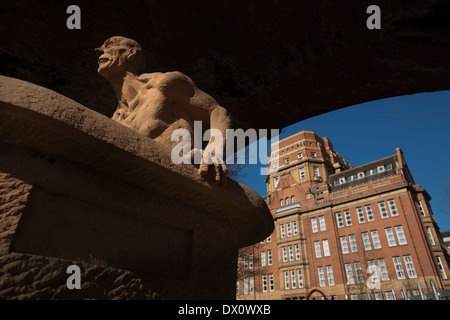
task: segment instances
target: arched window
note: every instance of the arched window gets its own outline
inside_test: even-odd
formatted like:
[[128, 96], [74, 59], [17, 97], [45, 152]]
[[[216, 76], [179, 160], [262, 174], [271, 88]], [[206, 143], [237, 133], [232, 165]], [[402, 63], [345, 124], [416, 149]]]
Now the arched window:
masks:
[[286, 202], [287, 207], [290, 203], [290, 200], [288, 196], [285, 201], [286, 201]]
[[282, 198], [280, 201], [280, 206], [283, 207], [284, 205], [284, 201]]
[[296, 202], [295, 197], [296, 196], [292, 196], [291, 199], [291, 203], [294, 204]]

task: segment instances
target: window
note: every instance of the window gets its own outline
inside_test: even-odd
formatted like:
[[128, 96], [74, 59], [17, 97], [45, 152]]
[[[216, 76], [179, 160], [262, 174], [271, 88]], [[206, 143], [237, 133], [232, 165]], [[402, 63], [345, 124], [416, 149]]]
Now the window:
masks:
[[279, 177], [274, 177], [274, 186], [276, 189], [279, 183]]
[[320, 176], [319, 171], [319, 167], [313, 167], [314, 176], [317, 177], [315, 176]]
[[397, 245], [395, 239], [392, 228], [386, 228], [385, 231], [388, 242], [389, 247], [395, 246]]
[[328, 284], [329, 286], [333, 286], [335, 285], [333, 272], [332, 267], [333, 266], [326, 266], [327, 276], [328, 280]]
[[356, 238], [354, 234], [350, 235], [349, 236], [350, 246], [351, 250], [353, 253], [358, 251], [357, 249], [357, 245]]
[[355, 283], [353, 273], [352, 267], [350, 263], [346, 263], [348, 264], [345, 264], [345, 268], [347, 279], [347, 283], [349, 284], [353, 284]]
[[360, 262], [355, 262], [354, 264], [356, 276], [357, 283], [364, 283], [364, 278], [363, 273]]
[[324, 252], [324, 256], [326, 257], [330, 256], [330, 252], [329, 247], [328, 240], [322, 240], [322, 243]]
[[392, 291], [385, 291], [386, 300], [394, 300], [393, 293]]
[[273, 261], [272, 254], [272, 250], [267, 250], [267, 263], [270, 267], [272, 265]]
[[298, 233], [298, 231], [297, 222], [295, 221], [292, 222], [293, 230], [293, 234], [295, 237]]
[[371, 205], [366, 205], [365, 207], [367, 219], [369, 221], [373, 221], [374, 219], [373, 211], [372, 210]]
[[431, 245], [435, 245], [435, 242], [433, 237], [432, 232], [430, 227], [426, 227], [427, 233], [430, 240]]
[[414, 265], [412, 260], [411, 255], [405, 255], [407, 256], [403, 256], [403, 257], [405, 264], [407, 272], [409, 278], [417, 278], [417, 276]]
[[351, 226], [352, 224], [352, 222], [350, 212], [351, 211], [348, 210], [344, 211], [344, 212], [346, 224], [347, 226]]
[[365, 219], [364, 214], [362, 207], [358, 207], [357, 209], [356, 207], [356, 210], [358, 218], [358, 221], [361, 225], [361, 223], [365, 223]]
[[290, 160], [288, 159], [290, 158], [285, 158], [284, 160], [286, 164], [288, 164]]
[[381, 280], [384, 281], [388, 281], [389, 279], [389, 277], [386, 265], [384, 259], [378, 259], [377, 261], [380, 269], [381, 275]]
[[439, 256], [435, 257], [437, 258], [438, 266], [440, 270], [441, 274], [443, 278], [443, 279], [447, 279], [447, 276], [443, 265], [440, 257]]
[[418, 201], [419, 209], [422, 216], [425, 216], [425, 212], [423, 207], [421, 201]]
[[267, 243], [270, 243], [271, 241], [271, 236], [270, 234], [267, 238]]
[[407, 242], [402, 226], [396, 226], [395, 229], [397, 236], [399, 244], [399, 245], [403, 245], [407, 244]]
[[290, 270], [291, 278], [291, 285], [292, 289], [295, 289], [297, 287], [296, 282], [295, 270]]
[[298, 153], [300, 154], [297, 154], [297, 158], [300, 159], [302, 158], [302, 153]]
[[319, 216], [319, 220], [320, 230], [322, 231], [326, 231], [326, 227], [325, 220], [324, 216]]
[[281, 224], [280, 227], [280, 234], [281, 238], [285, 238], [285, 228], [284, 224]]
[[382, 292], [376, 292], [374, 293], [375, 297], [375, 300], [383, 300], [383, 296]]
[[283, 262], [287, 262], [287, 251], [285, 246], [283, 247], [282, 248], [282, 258]]
[[398, 216], [399, 214], [394, 200], [392, 199], [390, 200], [388, 200], [389, 209], [391, 214], [391, 216]]
[[286, 233], [287, 237], [291, 237], [292, 233], [291, 235], [291, 225], [290, 223], [286, 223]]
[[318, 231], [317, 220], [316, 218], [312, 218], [311, 220], [312, 230], [313, 233], [317, 233]]
[[305, 177], [305, 172], [304, 168], [300, 168], [299, 171], [299, 173], [300, 179], [304, 179]]
[[381, 216], [383, 219], [388, 217], [388, 215], [386, 207], [384, 202], [379, 202], [378, 204]]
[[405, 279], [405, 276], [402, 264], [400, 258], [401, 257], [392, 257], [397, 277], [400, 280]]
[[296, 202], [295, 197], [296, 196], [292, 196], [291, 199], [291, 203], [294, 204]]
[[269, 274], [269, 288], [270, 292], [273, 292], [274, 290], [274, 278], [273, 274]]
[[381, 248], [381, 244], [378, 234], [377, 230], [372, 230], [374, 231], [371, 231], [372, 240], [374, 245], [374, 248], [377, 249]]
[[336, 214], [335, 212], [338, 227], [340, 228], [344, 227], [344, 224], [341, 212], [337, 212]]
[[253, 269], [253, 259], [254, 261], [253, 256], [253, 254], [250, 254], [249, 257], [249, 268], [252, 269]]
[[285, 200], [286, 206], [290, 205], [290, 199], [288, 196]]
[[341, 245], [343, 254], [345, 254], [349, 253], [348, 247], [347, 240], [345, 236], [341, 236], [343, 237], [340, 237]]
[[289, 286], [289, 273], [288, 271], [284, 271], [284, 276], [285, 288], [287, 291], [290, 287]]
[[321, 258], [322, 256], [321, 252], [320, 241], [315, 241], [314, 244], [315, 250], [315, 254], [316, 258]]
[[302, 271], [301, 269], [297, 269], [298, 286], [299, 288], [303, 288], [303, 282]]
[[267, 292], [267, 275], [262, 275], [262, 290], [263, 292]]
[[289, 261], [293, 261], [294, 260], [294, 256], [293, 247], [294, 246], [290, 245], [288, 246], [289, 260]]
[[240, 294], [239, 289], [239, 279], [237, 279], [236, 284], [236, 294], [239, 295]]
[[300, 248], [299, 244], [295, 244], [294, 249], [295, 247], [295, 256], [296, 260], [300, 260], [301, 257], [300, 252]]
[[254, 278], [253, 276], [249, 278], [250, 285], [249, 290], [250, 288], [250, 293], [254, 293]]
[[374, 260], [371, 260], [367, 261], [368, 268], [367, 272], [370, 273], [370, 278], [371, 276], [374, 282], [378, 283], [380, 282], [379, 275], [376, 268], [375, 262]]
[[277, 168], [278, 166], [278, 162], [273, 162], [272, 164], [272, 168]]
[[319, 283], [320, 287], [324, 287], [326, 285], [325, 281], [325, 277], [323, 267], [318, 267], [318, 271]]
[[248, 279], [246, 276], [244, 279], [244, 294], [248, 294]]
[[282, 198], [280, 201], [280, 207], [283, 207], [284, 205], [284, 201]]
[[248, 268], [248, 257], [249, 256], [245, 255], [243, 257], [243, 268], [246, 269]]
[[316, 152], [311, 152], [311, 156], [314, 157], [318, 156], [317, 155]]
[[266, 266], [266, 256], [265, 251], [261, 251], [261, 266], [264, 267]]
[[367, 252], [367, 250], [372, 250], [371, 245], [369, 237], [368, 232], [364, 232], [363, 231], [362, 236], [364, 247], [364, 248]]

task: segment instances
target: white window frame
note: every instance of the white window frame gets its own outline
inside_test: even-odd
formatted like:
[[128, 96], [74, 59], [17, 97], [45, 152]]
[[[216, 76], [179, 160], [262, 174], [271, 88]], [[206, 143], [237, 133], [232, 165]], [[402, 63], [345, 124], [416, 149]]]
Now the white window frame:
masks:
[[361, 234], [365, 251], [373, 250], [372, 249], [370, 239], [368, 232], [365, 232], [361, 233]]
[[297, 273], [298, 285], [299, 288], [303, 288], [303, 280], [302, 271], [301, 269], [297, 269]]
[[345, 220], [346, 226], [352, 226], [352, 222], [350, 210], [345, 210], [344, 213]]
[[323, 267], [318, 267], [318, 271], [319, 285], [321, 287], [325, 287], [326, 285], [326, 283], [324, 271]]
[[296, 260], [300, 260], [301, 258], [300, 246], [299, 244], [295, 244], [294, 246], [295, 252], [295, 258]]
[[350, 248], [352, 253], [358, 252], [357, 246], [356, 237], [354, 234], [350, 234], [352, 235], [349, 235]]
[[405, 245], [407, 244], [406, 235], [401, 225], [400, 226], [396, 226], [394, 227], [397, 237], [399, 246], [400, 245]]
[[324, 257], [326, 257], [330, 256], [330, 252], [328, 240], [326, 239], [324, 240], [322, 240], [322, 244], [324, 253]]
[[288, 245], [288, 249], [289, 261], [294, 261], [294, 254], [293, 247], [292, 245]]
[[282, 239], [285, 238], [285, 229], [284, 224], [280, 224], [280, 236]]
[[384, 281], [389, 281], [389, 275], [385, 262], [384, 258], [379, 258], [381, 259], [377, 259], [378, 266], [379, 266], [381, 274], [381, 280]]
[[359, 224], [361, 224], [365, 223], [365, 218], [364, 214], [363, 209], [362, 207], [357, 207], [356, 210]]
[[386, 237], [388, 242], [388, 246], [391, 247], [397, 246], [397, 244], [395, 238], [394, 233], [391, 227], [387, 227], [389, 228], [385, 228]]
[[284, 271], [284, 278], [285, 290], [289, 290], [290, 288], [289, 277], [289, 273], [288, 271]]
[[388, 199], [387, 202], [390, 213], [392, 217], [398, 216], [399, 214], [396, 204], [394, 199]]
[[326, 231], [326, 225], [324, 216], [319, 216], [319, 221], [320, 231]]
[[286, 222], [286, 237], [290, 237], [292, 236], [291, 229], [291, 225], [289, 221], [287, 224]]
[[261, 255], [260, 253], [261, 259], [261, 267], [265, 267], [266, 265], [266, 255], [265, 251], [261, 251]]
[[386, 205], [384, 201], [380, 201], [382, 202], [378, 202], [378, 205], [380, 213], [382, 219], [385, 219], [389, 217], [389, 216]]
[[315, 166], [313, 168], [314, 177], [320, 177], [319, 167]]
[[341, 212], [337, 212], [335, 213], [336, 219], [336, 220], [338, 228], [340, 228], [344, 227], [344, 222], [343, 217]]
[[345, 266], [346, 275], [347, 279], [347, 284], [354, 284], [355, 282], [355, 281], [354, 277], [351, 263], [346, 263]]
[[402, 263], [400, 257], [396, 256], [398, 257], [392, 257], [393, 262], [395, 270], [397, 277], [398, 280], [402, 280], [406, 279], [405, 274]]
[[298, 232], [297, 221], [293, 221], [292, 223], [293, 229], [293, 234], [294, 236], [298, 235]]
[[340, 238], [341, 246], [343, 254], [348, 254], [349, 252], [349, 250], [346, 236], [341, 236]]
[[267, 250], [267, 265], [271, 266], [273, 263], [272, 250]]
[[365, 205], [365, 209], [368, 223], [369, 222], [374, 221], [374, 216], [373, 211], [371, 205]]
[[306, 178], [305, 169], [304, 167], [300, 168], [299, 169], [299, 177], [300, 179], [304, 179]]
[[315, 241], [314, 243], [315, 253], [315, 257], [317, 258], [321, 258], [322, 256], [321, 250], [320, 241]]
[[268, 291], [267, 280], [267, 275], [262, 275], [262, 292], [266, 292]]
[[435, 246], [434, 245], [436, 244], [434, 240], [434, 238], [432, 234], [431, 228], [430, 227], [426, 227], [426, 229], [431, 245]]
[[405, 255], [403, 257], [406, 268], [407, 274], [408, 274], [408, 278], [417, 278], [417, 275], [411, 255]]
[[317, 218], [311, 218], [312, 233], [317, 233], [318, 231], [318, 229]]
[[287, 262], [288, 261], [287, 250], [286, 246], [284, 246], [280, 249], [282, 249], [282, 260], [283, 262]]
[[381, 243], [377, 230], [374, 230], [370, 231], [372, 239], [373, 245], [374, 245], [374, 249], [380, 249], [381, 247]]
[[327, 265], [329, 266], [326, 266], [327, 277], [328, 281], [328, 286], [334, 286], [335, 284], [333, 270], [331, 265]]

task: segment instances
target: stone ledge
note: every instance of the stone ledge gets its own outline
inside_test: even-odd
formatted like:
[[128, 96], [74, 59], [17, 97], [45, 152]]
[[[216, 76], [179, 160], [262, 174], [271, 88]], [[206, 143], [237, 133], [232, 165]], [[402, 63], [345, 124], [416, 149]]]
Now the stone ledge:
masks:
[[239, 248], [255, 243], [270, 235], [274, 227], [270, 212], [262, 198], [255, 191], [230, 179], [227, 188], [210, 183], [199, 175], [193, 165], [176, 165], [172, 163], [169, 149], [151, 139], [137, 133], [94, 111], [89, 109], [70, 99], [48, 89], [17, 79], [0, 76], [0, 113], [2, 120], [0, 124], [0, 140], [5, 143], [36, 148], [88, 166], [105, 173], [112, 174], [126, 181], [162, 196], [166, 196], [174, 201], [184, 203], [208, 215], [214, 215], [219, 219], [230, 223], [237, 230]]

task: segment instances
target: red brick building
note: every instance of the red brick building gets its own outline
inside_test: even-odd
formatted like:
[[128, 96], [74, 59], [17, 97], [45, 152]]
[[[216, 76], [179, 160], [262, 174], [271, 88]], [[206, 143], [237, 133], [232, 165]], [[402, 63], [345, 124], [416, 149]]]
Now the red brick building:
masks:
[[328, 297], [340, 299], [387, 299], [402, 298], [402, 286], [408, 295], [418, 295], [418, 282], [426, 293], [432, 291], [431, 283], [435, 284], [438, 290], [450, 288], [449, 255], [443, 244], [429, 202], [431, 198], [424, 189], [415, 183], [400, 149], [392, 156], [356, 167], [336, 151], [328, 138], [321, 138], [311, 131], [303, 131], [279, 141], [278, 151], [272, 145], [269, 174], [266, 178], [267, 190], [266, 200], [275, 220], [275, 230], [269, 238], [252, 248], [252, 254], [241, 254], [239, 261], [238, 286], [237, 299], [303, 299], [314, 289], [318, 289]]

